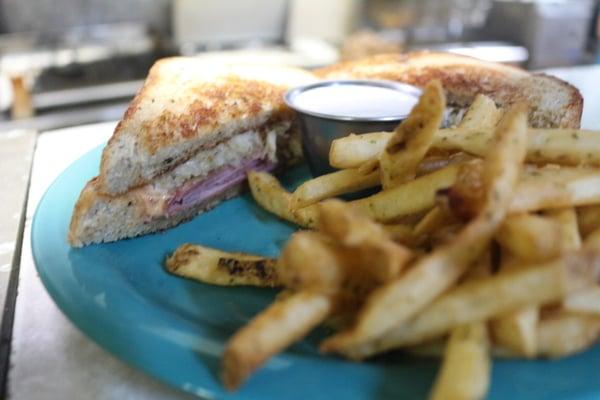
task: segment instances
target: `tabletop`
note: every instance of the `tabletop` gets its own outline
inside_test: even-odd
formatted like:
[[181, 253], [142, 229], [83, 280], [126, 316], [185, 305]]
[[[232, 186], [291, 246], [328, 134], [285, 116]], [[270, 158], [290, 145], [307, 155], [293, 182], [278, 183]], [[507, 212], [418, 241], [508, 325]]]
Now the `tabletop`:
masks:
[[[10, 343], [10, 366], [7, 383], [8, 398], [13, 399], [137, 399], [189, 399], [189, 395], [167, 386], [126, 365], [102, 349], [78, 331], [56, 306], [46, 292], [36, 272], [32, 256], [30, 239], [32, 216], [42, 195], [54, 179], [72, 162], [89, 150], [105, 142], [112, 133], [115, 123], [103, 123], [42, 133], [38, 137], [33, 160], [25, 214], [20, 235], [13, 241], [0, 235], [0, 240], [13, 246], [5, 245], [10, 251], [18, 275], [18, 284], [12, 285], [18, 292], [14, 309], [14, 323], [5, 317], [3, 321], [3, 332], [13, 333]], [[547, 72], [565, 79], [579, 88], [585, 100], [582, 128], [600, 129], [600, 93], [597, 89], [600, 78], [600, 66], [548, 70]], [[27, 166], [33, 147], [33, 134], [19, 133], [24, 139], [14, 140], [11, 149], [21, 155], [22, 165]], [[12, 220], [12, 232], [17, 231], [20, 209], [16, 206], [24, 201], [16, 192], [12, 199], [13, 209], [0, 210], [1, 221]], [[20, 176], [20, 187], [23, 194], [26, 186], [27, 168], [23, 167], [14, 173]], [[0, 274], [11, 270], [1, 265], [9, 262], [0, 258]], [[10, 286], [6, 277], [0, 284]], [[2, 146], [2, 133], [0, 133], [0, 159]], [[0, 257], [3, 255], [3, 243], [0, 243]], [[22, 236], [22, 245], [17, 239]], [[17, 275], [13, 270], [13, 281]]]
[[60, 311], [46, 292], [37, 274], [32, 258], [30, 237], [32, 218], [38, 203], [47, 188], [65, 168], [87, 151], [105, 142], [111, 136], [115, 123], [104, 123], [81, 127], [64, 129], [41, 134], [38, 138], [34, 156], [24, 230], [20, 267], [17, 302], [14, 321], [10, 368], [8, 379], [8, 399], [66, 399], [70, 398], [85, 399], [189, 399], [189, 396], [152, 379], [116, 359], [82, 334]]

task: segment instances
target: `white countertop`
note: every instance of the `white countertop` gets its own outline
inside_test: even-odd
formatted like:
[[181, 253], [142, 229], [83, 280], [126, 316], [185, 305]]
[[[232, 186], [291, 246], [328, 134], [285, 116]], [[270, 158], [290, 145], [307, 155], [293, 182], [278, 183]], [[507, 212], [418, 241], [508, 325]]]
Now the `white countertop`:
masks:
[[106, 141], [112, 133], [115, 123], [102, 123], [83, 127], [71, 128], [45, 133], [39, 137], [34, 157], [22, 252], [19, 286], [14, 326], [8, 391], [9, 399], [45, 400], [50, 399], [190, 399], [188, 395], [166, 386], [121, 362], [83, 335], [61, 312], [46, 292], [39, 278], [32, 258], [30, 237], [32, 217], [41, 197], [48, 187], [65, 168], [87, 151]]
[[37, 132], [29, 130], [16, 130], [0, 136], [0, 169], [2, 173], [0, 177], [0, 202], [1, 206], [0, 212], [0, 309], [4, 309], [6, 298], [5, 294], [8, 289], [10, 277], [13, 265], [14, 254], [17, 244], [17, 238], [22, 218], [24, 201], [27, 197], [29, 176]]
[[581, 127], [585, 129], [600, 129], [600, 65], [581, 66], [583, 67], [547, 69], [542, 72], [556, 76], [572, 84], [578, 88], [584, 99], [584, 107], [581, 124]]
[[[42, 399], [169, 399], [190, 398], [184, 394], [166, 386], [129, 367], [106, 352], [82, 334], [66, 319], [47, 294], [36, 272], [32, 258], [30, 241], [31, 219], [40, 198], [52, 181], [72, 162], [90, 149], [107, 140], [115, 124], [109, 123], [66, 129], [45, 133], [39, 137], [34, 159], [22, 254], [11, 356], [11, 369], [9, 373], [9, 398], [33, 400]], [[584, 93], [585, 107], [582, 128], [600, 129], [600, 92], [597, 87], [600, 82], [600, 66], [582, 68], [553, 70], [555, 74], [574, 83]]]

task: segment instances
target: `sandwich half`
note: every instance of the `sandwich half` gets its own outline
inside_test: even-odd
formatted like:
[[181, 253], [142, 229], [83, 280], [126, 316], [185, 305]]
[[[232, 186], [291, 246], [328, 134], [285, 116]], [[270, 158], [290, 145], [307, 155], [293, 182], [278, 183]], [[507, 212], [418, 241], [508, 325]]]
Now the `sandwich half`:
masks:
[[132, 101], [103, 152], [99, 175], [91, 180], [82, 191], [74, 209], [67, 241], [76, 247], [94, 243], [107, 242], [154, 232], [174, 226], [240, 193], [248, 170], [272, 170], [278, 165], [292, 162], [301, 156], [301, 149], [292, 111], [284, 105], [283, 96], [288, 87], [310, 83], [316, 79], [311, 73], [294, 68], [255, 66], [219, 66], [207, 65], [193, 58], [176, 57], [160, 60], [151, 69], [144, 85]]
[[531, 127], [578, 128], [583, 108], [583, 99], [576, 88], [554, 77], [447, 53], [417, 52], [415, 53], [382, 55], [333, 65], [311, 73], [297, 69], [280, 67], [248, 66], [228, 67], [207, 65], [193, 58], [170, 58], [159, 61], [153, 66], [143, 87], [133, 100], [103, 152], [99, 175], [85, 186], [75, 207], [68, 237], [71, 246], [112, 241], [154, 232], [174, 226], [240, 193], [248, 170], [270, 170], [300, 157], [301, 149], [294, 113], [284, 105], [283, 96], [287, 88], [313, 82], [319, 79], [386, 79], [423, 87], [430, 79], [440, 79], [447, 94], [449, 108], [446, 125], [458, 123], [477, 94], [482, 93], [492, 98], [500, 107], [524, 101], [529, 105], [529, 123]]
[[479, 60], [474, 58], [448, 53], [422, 51], [403, 54], [387, 54], [374, 56], [359, 60], [340, 63], [317, 70], [315, 74], [324, 79], [382, 79], [396, 81], [423, 87], [431, 79], [439, 79], [445, 90], [454, 121], [460, 121], [463, 114], [477, 94], [483, 94], [491, 98], [500, 106], [507, 106], [514, 103], [525, 102], [529, 107], [529, 125], [536, 128], [579, 128], [583, 107], [583, 98], [575, 87], [557, 78], [543, 74], [534, 74], [518, 68]]

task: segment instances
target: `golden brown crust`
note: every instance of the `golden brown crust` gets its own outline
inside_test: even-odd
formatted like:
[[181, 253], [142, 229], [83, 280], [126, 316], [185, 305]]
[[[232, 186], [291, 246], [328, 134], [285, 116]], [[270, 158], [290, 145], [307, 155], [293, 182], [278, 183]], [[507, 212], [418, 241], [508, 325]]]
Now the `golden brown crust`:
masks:
[[570, 93], [570, 99], [568, 104], [564, 105], [565, 111], [565, 115], [571, 116], [571, 120], [567, 120], [557, 128], [567, 128], [578, 129], [580, 126], [583, 110], [584, 102], [583, 97], [577, 88], [570, 84], [554, 76], [542, 73], [538, 73], [533, 76], [546, 78], [551, 80], [556, 84], [564, 88], [564, 90]]
[[[254, 118], [267, 107], [271, 108], [280, 117], [280, 113], [286, 112], [290, 113], [281, 99], [286, 89], [279, 86], [267, 85], [263, 82], [245, 80], [230, 76], [225, 78], [219, 84], [209, 83], [194, 86], [191, 90], [195, 95], [195, 99], [191, 101], [185, 113], [177, 113], [167, 109], [163, 111], [156, 117], [143, 122], [140, 129], [140, 143], [151, 154], [155, 154], [159, 148], [180, 141], [184, 141], [196, 136], [200, 125], [209, 129], [217, 129], [220, 123], [225, 119]], [[226, 99], [237, 99], [231, 107], [217, 107], [213, 105], [226, 104]], [[143, 91], [140, 96], [144, 95]]]
[[252, 129], [256, 129], [268, 123], [292, 118], [293, 113], [284, 103], [283, 96], [288, 86], [312, 82], [315, 78], [310, 72], [282, 67], [250, 66], [222, 66], [206, 65], [194, 58], [173, 57], [158, 61], [151, 69], [144, 85], [132, 101], [102, 154], [99, 182], [100, 191], [109, 194], [118, 194], [145, 183], [183, 162], [202, 149], [228, 139], [234, 135]]
[[75, 205], [70, 224], [68, 235], [68, 243], [73, 246], [78, 242], [78, 237], [77, 228], [93, 203], [96, 197], [96, 191], [94, 188], [97, 183], [97, 177], [95, 177], [89, 181], [81, 192], [79, 197]]
[[[526, 75], [526, 72], [516, 67], [486, 62], [474, 59], [470, 57], [451, 54], [425, 51], [414, 52], [399, 54], [395, 53], [378, 55], [358, 60], [339, 63], [315, 70], [314, 74], [322, 78], [328, 78], [334, 75], [347, 73], [359, 75], [366, 77], [376, 77], [380, 79], [398, 80], [406, 78], [416, 85], [422, 86], [430, 80], [443, 78], [443, 83], [454, 86], [474, 84], [482, 88], [486, 87], [486, 81], [478, 79], [478, 76], [470, 76], [456, 73], [470, 69], [478, 73], [488, 73], [492, 75], [505, 75], [509, 71], [516, 74]], [[482, 71], [477, 70], [485, 67], [489, 69]]]
[[94, 243], [110, 242], [122, 239], [134, 237], [164, 230], [175, 226], [201, 213], [211, 209], [221, 202], [240, 194], [244, 187], [245, 183], [240, 183], [197, 204], [190, 208], [172, 215], [154, 218], [149, 218], [145, 213], [145, 208], [134, 195], [130, 197], [129, 193], [114, 197], [104, 195], [98, 192], [96, 179], [92, 179], [86, 186], [82, 192], [76, 204], [72, 218], [68, 235], [68, 242], [73, 247], [79, 247]]
[[450, 103], [463, 108], [470, 103], [476, 94], [481, 93], [493, 98], [499, 105], [504, 106], [524, 101], [530, 105], [530, 124], [535, 127], [578, 128], [583, 107], [583, 98], [575, 87], [557, 78], [542, 74], [532, 74], [515, 67], [481, 61], [468, 57], [446, 53], [424, 52], [415, 52], [404, 54], [384, 54], [356, 61], [344, 62], [316, 70], [315, 74], [321, 78], [382, 79], [397, 81], [422, 87], [431, 80], [439, 79], [448, 93]]

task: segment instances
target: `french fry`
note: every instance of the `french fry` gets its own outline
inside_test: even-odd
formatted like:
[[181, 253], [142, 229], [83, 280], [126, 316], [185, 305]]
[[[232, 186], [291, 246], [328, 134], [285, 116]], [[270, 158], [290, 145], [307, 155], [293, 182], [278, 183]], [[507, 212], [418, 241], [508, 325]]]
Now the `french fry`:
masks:
[[476, 127], [466, 128], [459, 126], [459, 127], [440, 130], [434, 139], [432, 146], [435, 149], [449, 152], [454, 151], [461, 151], [472, 155], [479, 156], [485, 155], [486, 149], [489, 149], [492, 139], [493, 130], [488, 127]]
[[[555, 209], [600, 202], [600, 170], [551, 166], [542, 168], [530, 167], [525, 170], [518, 184], [510, 209], [510, 213], [519, 213]], [[472, 161], [462, 164], [456, 179], [456, 183], [447, 194], [451, 208], [455, 210], [458, 216], [468, 218], [475, 214], [483, 200], [481, 171], [483, 163], [479, 160]]]
[[308, 290], [326, 294], [334, 301], [335, 309], [334, 319], [338, 322], [350, 320], [367, 295], [379, 282], [377, 277], [364, 262], [364, 256], [361, 252], [346, 248], [321, 232], [307, 231], [302, 231], [294, 234], [282, 251], [279, 268], [280, 278], [286, 288], [299, 291]]
[[578, 227], [577, 216], [574, 208], [568, 207], [570, 208], [556, 209], [547, 211], [545, 214], [553, 220], [557, 222], [561, 228], [562, 233], [561, 246], [564, 250], [576, 250], [581, 248], [582, 242]]
[[[506, 312], [490, 320], [489, 325], [491, 334], [497, 344], [503, 348], [508, 350], [521, 357], [532, 358], [537, 355], [537, 328], [539, 320], [540, 312], [539, 306], [533, 305], [529, 305]], [[527, 259], [511, 257], [510, 255], [503, 255], [500, 270], [501, 274], [526, 267]], [[551, 259], [554, 257], [542, 257], [537, 262]], [[528, 262], [536, 262], [534, 259]]]
[[600, 154], [597, 150], [600, 144], [598, 142], [599, 138], [598, 131], [586, 130], [564, 129], [531, 129], [529, 135], [527, 161], [534, 163], [554, 163], [562, 165], [577, 166], [581, 165], [600, 166]]
[[460, 165], [454, 185], [447, 190], [438, 192], [438, 196], [437, 201], [447, 213], [463, 220], [469, 220], [475, 217], [485, 202], [485, 189], [483, 179], [484, 162], [479, 159], [475, 159]]
[[[581, 291], [570, 294], [562, 301], [562, 309], [569, 312], [591, 314], [595, 314], [600, 316], [600, 286], [595, 285]], [[565, 212], [564, 215], [557, 215], [563, 219], [565, 230], [571, 231], [571, 236], [570, 243], [571, 247], [576, 248], [581, 247], [581, 242], [577, 228], [577, 222], [573, 222], [574, 216]], [[596, 230], [587, 237], [584, 243], [584, 248], [592, 250], [596, 249], [600, 250], [600, 230]]]
[[438, 206], [436, 206], [429, 211], [419, 222], [415, 227], [413, 232], [414, 236], [419, 237], [429, 235], [434, 232], [449, 224], [456, 222], [454, 218], [447, 212]]
[[458, 326], [485, 320], [522, 307], [553, 303], [571, 293], [579, 291], [598, 281], [600, 274], [600, 253], [596, 251], [581, 251], [543, 264], [526, 268], [519, 268], [484, 279], [466, 283], [446, 293], [409, 321], [394, 328], [379, 338], [344, 350], [343, 354], [354, 359], [361, 359], [390, 349], [417, 344], [437, 337]]
[[[565, 208], [563, 209], [550, 210], [545, 213], [561, 225], [563, 238], [561, 242], [562, 246], [561, 247], [567, 250], [576, 250], [582, 248], [582, 242], [579, 230], [576, 212], [574, 208]], [[563, 301], [563, 309], [566, 302], [573, 296], [577, 296], [580, 293], [575, 293], [566, 297]], [[571, 300], [571, 305], [574, 303]], [[576, 299], [575, 303], [577, 303]]]
[[516, 107], [509, 112], [496, 131], [496, 146], [486, 159], [483, 177], [487, 195], [485, 205], [478, 217], [466, 226], [454, 240], [418, 261], [415, 265], [399, 278], [375, 290], [368, 299], [360, 313], [354, 328], [338, 334], [326, 340], [321, 347], [323, 351], [337, 351], [346, 354], [351, 353], [353, 348], [373, 341], [377, 342], [377, 338], [408, 320], [458, 280], [468, 267], [485, 249], [505, 215], [517, 182], [523, 160], [526, 137], [526, 113], [523, 107]]
[[[363, 174], [366, 174], [371, 172], [372, 171], [379, 170], [380, 166], [379, 160], [377, 159], [373, 159], [366, 162], [358, 167], [358, 171]], [[381, 177], [381, 172], [380, 174], [380, 179]]]
[[287, 288], [298, 290], [309, 290], [334, 295], [340, 291], [346, 277], [343, 258], [333, 244], [329, 242], [327, 237], [317, 232], [303, 231], [293, 234], [281, 253], [279, 271], [280, 279]]
[[[553, 163], [570, 166], [586, 165], [595, 166], [600, 166], [600, 153], [593, 150], [600, 147], [600, 136], [597, 131], [565, 129], [535, 129], [529, 128], [526, 161], [534, 163]], [[334, 140], [330, 150], [330, 164], [337, 168], [352, 168], [378, 156], [383, 150], [392, 134], [391, 132], [376, 132], [366, 134], [346, 137]], [[439, 129], [433, 139], [432, 148], [449, 151], [462, 151], [476, 155], [483, 156], [489, 147], [491, 139], [491, 129], [457, 128]]]
[[[518, 183], [510, 208], [510, 213], [521, 213], [585, 205], [600, 203], [600, 170], [596, 169], [549, 166], [544, 168], [530, 167], [525, 169]], [[481, 168], [479, 160], [475, 160], [462, 165], [456, 178], [457, 182], [466, 182], [463, 186], [449, 192], [451, 206], [456, 207], [461, 215], [473, 215], [477, 210], [482, 199], [480, 194], [481, 178], [477, 178], [477, 168]], [[467, 176], [463, 180], [462, 176]]]
[[[483, 399], [489, 385], [491, 365], [490, 354], [490, 347], [488, 333], [488, 328], [484, 322], [476, 322], [454, 328], [450, 333], [443, 356], [443, 360], [430, 396], [431, 399]], [[468, 271], [465, 281], [473, 281], [491, 276], [491, 260], [489, 249], [477, 264]]]
[[387, 233], [381, 226], [351, 207], [350, 205], [339, 200], [331, 199], [320, 203], [321, 223], [320, 230], [325, 233], [338, 242], [346, 246], [372, 245], [375, 246], [382, 242], [390, 241]]
[[589, 347], [598, 339], [600, 332], [600, 318], [597, 316], [559, 312], [558, 314], [547, 317], [540, 322], [538, 331], [539, 353], [544, 356], [551, 357], [561, 357], [571, 355], [580, 352]]
[[571, 312], [578, 313], [594, 314], [600, 317], [600, 286], [596, 285], [578, 292], [571, 294], [565, 298], [562, 304], [563, 309]]
[[493, 272], [492, 259], [492, 250], [490, 245], [481, 255], [477, 261], [472, 265], [464, 276], [463, 281], [466, 282], [470, 281], [477, 280], [491, 276]]
[[[454, 132], [453, 129], [448, 129], [442, 132], [438, 132], [436, 138], [437, 148], [449, 151], [455, 151], [462, 147], [454, 143], [455, 139], [461, 140], [461, 143], [473, 144], [470, 146], [466, 145], [464, 150], [477, 155], [484, 156], [491, 141], [493, 136], [493, 129], [498, 123], [502, 116], [502, 110], [497, 108], [493, 100], [487, 96], [479, 94], [477, 95], [458, 126], [459, 132]], [[484, 140], [464, 140], [467, 135], [471, 137], [480, 137]]]
[[262, 207], [280, 218], [296, 224], [300, 224], [298, 220], [293, 215], [290, 208], [291, 194], [285, 190], [274, 176], [265, 172], [250, 171], [248, 174], [248, 181], [251, 192], [256, 202]]
[[424, 342], [413, 346], [407, 346], [402, 349], [406, 353], [420, 357], [435, 358], [439, 358], [443, 357], [447, 346], [448, 341], [446, 337], [441, 337], [433, 340]]
[[243, 253], [236, 253], [226, 252], [198, 245], [184, 244], [177, 249], [166, 261], [166, 267], [169, 272], [179, 276], [193, 279], [208, 284], [231, 286], [245, 285], [263, 287], [277, 287], [282, 285], [276, 266], [277, 260]]
[[392, 222], [402, 217], [412, 214], [427, 210], [435, 205], [436, 193], [440, 190], [448, 187], [452, 185], [456, 177], [460, 165], [454, 164], [441, 169], [430, 174], [419, 177], [412, 181], [404, 183], [389, 190], [385, 190], [368, 197], [350, 202], [355, 207], [371, 218], [381, 222]]
[[349, 248], [359, 250], [358, 255], [361, 259], [361, 265], [365, 266], [368, 272], [380, 282], [385, 282], [398, 275], [405, 265], [412, 257], [412, 252], [405, 247], [395, 243], [381, 226], [353, 209], [349, 205], [338, 200], [331, 199], [320, 204], [320, 230], [339, 243]]
[[577, 214], [578, 224], [581, 236], [586, 237], [594, 231], [600, 228], [600, 204], [593, 204], [595, 205], [584, 206], [577, 208]]
[[586, 236], [584, 244], [586, 248], [593, 248], [600, 249], [600, 228], [598, 228]]
[[[335, 140], [330, 148], [329, 159], [332, 166], [336, 168], [354, 168], [377, 159], [379, 155], [384, 153], [385, 148], [390, 146], [390, 139], [399, 132], [375, 132], [361, 135], [353, 134], [341, 139]], [[486, 144], [491, 140], [493, 129], [501, 117], [501, 113], [489, 97], [478, 94], [457, 129], [426, 131], [433, 136], [424, 136], [426, 147], [421, 143], [420, 148], [429, 148], [433, 140], [442, 144], [450, 138], [460, 137], [474, 130], [478, 132], [488, 129]], [[435, 111], [438, 111], [439, 102], [436, 103]], [[456, 150], [456, 146], [452, 146], [450, 150]], [[437, 94], [438, 99], [444, 99]], [[480, 151], [476, 154], [486, 154]], [[446, 136], [441, 132], [447, 132]], [[423, 158], [424, 154], [419, 157]]]
[[319, 225], [319, 219], [320, 217], [318, 204], [313, 204], [306, 207], [296, 209], [292, 211], [293, 216], [294, 218], [300, 226], [311, 229], [317, 229]]
[[405, 182], [415, 177], [418, 166], [431, 146], [433, 136], [438, 129], [442, 120], [446, 102], [443, 90], [439, 81], [435, 80], [427, 84], [418, 102], [405, 120], [400, 123], [387, 143], [385, 149], [380, 155], [379, 160], [381, 176], [381, 183], [385, 190]]
[[539, 318], [539, 307], [535, 306], [525, 306], [516, 310], [510, 311], [492, 320], [490, 325], [493, 336], [498, 343], [504, 347], [523, 357], [532, 358], [537, 354], [537, 330]]
[[[405, 347], [401, 350], [415, 356], [431, 358], [440, 358], [444, 356], [447, 340], [439, 338], [419, 344]], [[490, 354], [495, 358], [510, 359], [521, 358], [522, 356], [494, 343], [491, 343]]]
[[[322, 323], [332, 324], [338, 332], [321, 343], [320, 350], [359, 360], [398, 347], [414, 355], [443, 356], [443, 363], [429, 397], [433, 399], [483, 399], [490, 384], [491, 357], [562, 357], [582, 351], [600, 339], [600, 150], [600, 133], [581, 130], [528, 128], [525, 105], [514, 105], [504, 114], [489, 97], [478, 95], [457, 127], [439, 129], [445, 101], [440, 83], [430, 83], [409, 117], [393, 131], [353, 135], [334, 141], [330, 149], [330, 164], [342, 170], [304, 182], [294, 193], [288, 193], [270, 173], [248, 173], [249, 186], [258, 204], [281, 218], [315, 230], [294, 233], [277, 260], [240, 253], [232, 253], [186, 244], [166, 260], [166, 268], [175, 274], [219, 285], [284, 286], [284, 295], [234, 335], [227, 346], [223, 358], [222, 381], [228, 389], [237, 388], [256, 368]], [[330, 198], [381, 184], [384, 190], [372, 196], [346, 203]]]
[[378, 154], [382, 152], [393, 132], [374, 132], [365, 134], [352, 134], [341, 139], [334, 140], [330, 148], [329, 157], [329, 161], [331, 166], [338, 169], [353, 168], [358, 168], [366, 162], [377, 158]]
[[[537, 163], [554, 163], [573, 166], [584, 165], [591, 165], [596, 166], [600, 165], [600, 155], [590, 149], [598, 147], [598, 131], [552, 129], [529, 129], [529, 138], [526, 161]], [[491, 138], [490, 132], [482, 129], [467, 131], [461, 128], [452, 128], [439, 131], [435, 137], [432, 147], [437, 149], [465, 151], [475, 155], [484, 155], [489, 145]], [[377, 142], [389, 140], [390, 133], [387, 138], [380, 134], [374, 139], [376, 143], [372, 143], [372, 149], [379, 147], [383, 148], [386, 144]], [[368, 136], [365, 140], [374, 141]]]
[[[537, 327], [539, 320], [540, 311], [538, 306], [534, 305], [528, 305], [501, 314], [490, 320], [489, 326], [491, 334], [497, 344], [519, 356], [523, 357], [532, 358], [537, 355]], [[502, 254], [502, 264], [500, 268], [500, 273], [504, 273], [517, 270], [528, 267], [527, 262], [536, 262], [518, 257]], [[557, 254], [553, 257], [542, 257], [536, 263], [557, 257]]]
[[419, 164], [417, 171], [417, 177], [428, 174], [452, 164], [463, 163], [470, 161], [474, 159], [474, 157], [466, 153], [462, 152], [458, 152], [448, 155], [440, 156], [436, 155], [428, 156]]
[[451, 334], [446, 347], [442, 364], [431, 393], [430, 400], [470, 400], [483, 399], [487, 392], [490, 380], [491, 363], [489, 351], [489, 340], [485, 323], [478, 322], [456, 328]]
[[[437, 192], [452, 185], [456, 178], [460, 164], [453, 164], [427, 175], [422, 176], [412, 181], [389, 190], [383, 191], [368, 197], [350, 202], [356, 208], [377, 221], [384, 222], [391, 222], [405, 216], [429, 209], [435, 205]], [[318, 209], [315, 204], [292, 211], [290, 207], [291, 195], [281, 187], [275, 178], [267, 173], [250, 172], [249, 177], [250, 188], [257, 202], [264, 208], [278, 216], [289, 221], [308, 228], [314, 228], [318, 226]]]
[[548, 217], [531, 214], [521, 213], [508, 216], [497, 233], [495, 237], [502, 247], [515, 257], [521, 260], [525, 260], [536, 261], [550, 259], [558, 256], [566, 250], [562, 240], [563, 236], [563, 231], [559, 222]]
[[448, 244], [452, 242], [460, 233], [464, 228], [465, 224], [458, 223], [454, 223], [443, 227], [432, 233], [427, 239], [426, 244], [433, 248], [438, 248], [438, 246], [443, 246]]
[[520, 181], [511, 205], [511, 212], [519, 212], [534, 211], [592, 204], [600, 202], [600, 170], [571, 168], [551, 168], [531, 169], [525, 173]]
[[321, 293], [308, 291], [302, 291], [284, 299], [275, 302], [238, 331], [229, 341], [223, 354], [221, 379], [225, 387], [230, 390], [238, 388], [247, 378], [251, 373], [263, 364], [271, 357], [306, 335], [329, 315], [333, 307], [330, 297]]
[[344, 257], [327, 238], [316, 232], [305, 231], [294, 234], [282, 252], [279, 269], [281, 281], [289, 288], [298, 292], [276, 302], [257, 316], [233, 336], [229, 342], [223, 355], [222, 380], [226, 388], [235, 389], [257, 368], [272, 356], [303, 337], [330, 315], [346, 280]]
[[478, 94], [473, 101], [463, 118], [459, 124], [460, 128], [465, 130], [472, 129], [490, 129], [490, 140], [493, 128], [498, 124], [502, 116], [502, 111], [498, 109], [492, 99], [482, 94]]
[[[536, 356], [537, 346], [537, 325], [539, 318], [539, 308], [536, 306], [527, 306], [509, 311], [498, 316], [489, 321], [489, 325], [490, 333], [498, 345], [516, 355], [530, 358]], [[527, 266], [522, 258], [512, 256], [508, 254], [501, 255], [502, 264], [500, 267], [500, 273], [522, 268]], [[547, 257], [542, 257], [537, 262], [547, 259]]]
[[407, 224], [401, 223], [394, 224], [382, 225], [382, 227], [388, 234], [392, 240], [407, 246], [412, 247], [416, 246], [420, 243], [420, 239], [414, 235], [413, 228], [412, 226]]
[[363, 173], [357, 168], [352, 169], [345, 169], [311, 179], [300, 185], [292, 194], [290, 204], [292, 209], [298, 209], [318, 202], [321, 200], [337, 196], [342, 194], [355, 192], [360, 190], [378, 186], [380, 181], [379, 170], [377, 169]]

